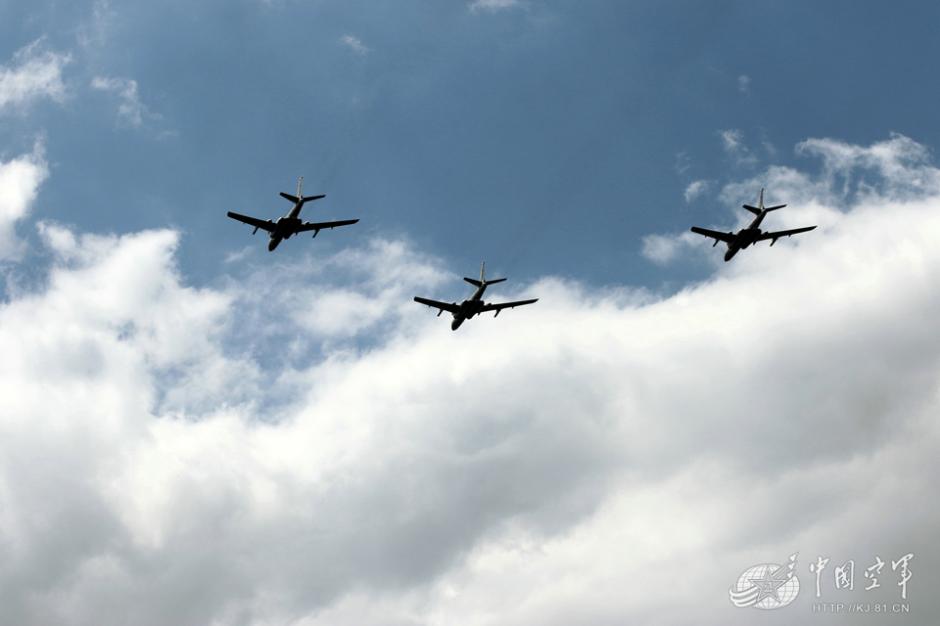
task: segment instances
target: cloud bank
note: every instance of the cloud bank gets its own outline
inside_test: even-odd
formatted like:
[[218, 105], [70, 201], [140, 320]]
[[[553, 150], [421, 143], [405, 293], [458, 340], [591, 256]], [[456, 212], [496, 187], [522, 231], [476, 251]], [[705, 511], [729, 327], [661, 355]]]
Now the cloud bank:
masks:
[[[726, 591], [745, 568], [797, 552], [804, 591], [793, 605], [766, 615], [769, 622], [883, 623], [882, 615], [814, 616], [808, 563], [818, 555], [864, 562], [916, 553], [909, 597], [919, 619], [935, 620], [937, 506], [928, 498], [937, 472], [940, 290], [940, 180], [925, 148], [897, 135], [870, 147], [811, 139], [799, 148], [824, 159], [818, 174], [772, 167], [764, 174], [791, 204], [793, 220], [819, 219], [819, 232], [789, 245], [754, 251], [672, 296], [660, 298], [623, 288], [593, 289], [552, 277], [502, 290], [500, 296], [538, 295], [536, 307], [472, 321], [454, 334], [442, 320], [407, 299], [420, 291], [455, 300], [457, 277], [403, 241], [378, 240], [315, 262], [241, 269], [236, 278], [201, 287], [190, 286], [175, 266], [179, 234], [166, 230], [103, 237], [43, 223], [40, 239], [53, 259], [42, 284], [0, 306], [0, 596], [4, 621], [20, 624], [466, 624], [753, 623], [754, 612], [731, 607]], [[858, 601], [896, 601], [896, 574], [885, 571], [881, 590]]]

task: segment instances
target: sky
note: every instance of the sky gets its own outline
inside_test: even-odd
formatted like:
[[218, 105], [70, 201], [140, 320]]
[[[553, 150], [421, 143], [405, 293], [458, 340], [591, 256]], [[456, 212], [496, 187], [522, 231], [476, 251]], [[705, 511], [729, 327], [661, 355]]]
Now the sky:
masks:
[[[0, 2], [0, 438], [0, 622], [20, 624], [386, 625], [932, 623], [940, 616], [935, 539], [940, 511], [931, 497], [940, 441], [940, 346], [934, 330], [940, 307], [940, 175], [935, 107], [940, 90], [929, 63], [940, 51], [933, 30], [940, 8], [922, 2], [560, 2], [520, 0], [385, 3], [276, 0], [130, 3]], [[275, 253], [225, 211], [278, 218], [302, 174], [306, 193], [328, 195], [303, 209], [305, 219], [362, 218], [355, 226], [286, 241]], [[484, 259], [490, 276], [509, 276], [487, 298], [539, 297], [536, 305], [469, 322], [456, 333], [411, 297], [460, 300]], [[769, 204], [789, 204], [763, 224], [773, 229], [818, 224], [814, 232], [741, 252], [730, 264], [689, 226], [730, 230], [744, 224], [762, 186]], [[752, 565], [785, 563], [794, 554], [801, 592], [791, 605], [768, 611], [733, 606], [728, 591]], [[855, 561], [855, 589], [834, 589], [834, 569]], [[822, 613], [819, 603], [867, 605], [871, 612]], [[901, 599], [899, 560], [908, 553], [913, 574]], [[878, 589], [864, 572], [883, 559]], [[816, 558], [827, 558], [816, 597]]]

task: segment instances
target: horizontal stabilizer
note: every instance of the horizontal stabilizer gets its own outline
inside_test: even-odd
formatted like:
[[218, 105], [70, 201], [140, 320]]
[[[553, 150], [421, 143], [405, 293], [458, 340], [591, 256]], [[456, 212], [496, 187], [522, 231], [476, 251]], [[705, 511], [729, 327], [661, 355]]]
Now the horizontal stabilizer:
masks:
[[305, 196], [303, 197], [303, 201], [306, 202], [312, 201], [324, 198], [326, 194], [319, 194], [321, 195]]
[[301, 200], [298, 197], [284, 192], [280, 192], [279, 195], [295, 204]]
[[761, 210], [760, 208], [745, 204], [746, 205], [742, 205], [743, 208], [747, 210], [756, 215], [760, 215], [761, 214]]
[[786, 204], [782, 204], [784, 205], [779, 205], [765, 208], [765, 211], [771, 211], [783, 208], [787, 206]]
[[477, 287], [484, 285], [482, 284], [489, 285], [502, 282], [507, 280], [506, 278], [490, 279], [481, 282], [480, 280], [468, 277], [464, 277], [463, 280]]

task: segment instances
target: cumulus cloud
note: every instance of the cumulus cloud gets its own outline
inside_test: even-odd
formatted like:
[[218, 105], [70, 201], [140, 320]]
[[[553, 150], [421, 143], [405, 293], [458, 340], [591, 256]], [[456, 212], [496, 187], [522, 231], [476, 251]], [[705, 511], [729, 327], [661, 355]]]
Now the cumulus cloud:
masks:
[[[808, 224], [830, 225], [839, 219], [841, 209], [872, 199], [901, 201], [940, 194], [940, 172], [933, 163], [930, 149], [905, 136], [893, 132], [888, 139], [863, 146], [826, 138], [812, 138], [799, 143], [795, 148], [796, 155], [815, 159], [822, 165], [817, 171], [809, 172], [792, 167], [774, 165], [750, 178], [726, 183], [718, 194], [721, 201], [734, 209], [732, 225], [714, 226], [724, 231], [740, 228], [753, 217], [736, 209], [743, 203], [755, 204], [760, 188], [766, 188], [765, 204], [788, 203], [788, 209], [773, 214], [774, 228], [790, 228]], [[645, 257], [658, 264], [667, 264], [679, 257], [681, 253], [696, 249], [704, 250], [706, 242], [685, 232], [676, 234], [653, 234], [645, 236], [642, 252]], [[741, 150], [741, 132], [726, 130], [722, 137], [730, 154]]]
[[677, 236], [653, 234], [643, 236], [641, 254], [648, 260], [658, 265], [667, 265], [679, 257], [682, 252], [697, 245], [698, 240], [688, 233], [683, 233]]
[[823, 204], [836, 207], [845, 206], [864, 201], [867, 197], [906, 200], [940, 193], [940, 172], [933, 163], [930, 151], [924, 146], [907, 137], [895, 133], [885, 140], [866, 146], [851, 144], [828, 138], [814, 138], [798, 143], [795, 149], [797, 155], [818, 159], [822, 165], [821, 171], [813, 174], [791, 167], [773, 166], [751, 179], [729, 183], [722, 189], [721, 198], [727, 202], [737, 204], [739, 200], [752, 200], [760, 187], [764, 187], [782, 202], [801, 204]]
[[5, 162], [0, 162], [0, 260], [16, 259], [22, 252], [23, 243], [15, 236], [15, 225], [27, 215], [36, 197], [39, 187], [48, 175], [48, 168], [46, 163], [42, 144], [37, 142], [32, 153], [20, 156]]
[[118, 98], [118, 105], [117, 116], [120, 124], [135, 128], [141, 127], [146, 118], [154, 116], [143, 103], [140, 98], [138, 84], [136, 80], [125, 78], [97, 76], [91, 80], [91, 88], [113, 94]]
[[[883, 615], [814, 616], [807, 563], [817, 554], [862, 562], [914, 552], [917, 566], [909, 597], [919, 619], [935, 622], [940, 606], [931, 593], [939, 563], [932, 550], [940, 509], [926, 497], [938, 472], [940, 390], [940, 290], [940, 193], [911, 191], [912, 171], [875, 166], [889, 177], [842, 205], [817, 204], [830, 220], [814, 237], [720, 267], [715, 277], [660, 299], [622, 289], [599, 290], [551, 277], [501, 290], [500, 296], [538, 295], [537, 306], [467, 323], [459, 332], [407, 298], [421, 286], [445, 300], [457, 277], [403, 241], [377, 240], [320, 261], [249, 269], [247, 278], [191, 287], [176, 267], [177, 234], [166, 230], [103, 238], [44, 223], [40, 231], [53, 263], [36, 289], [0, 304], [0, 484], [0, 595], [6, 620], [19, 624], [466, 624], [753, 623], [754, 613], [730, 606], [726, 591], [746, 567], [797, 553], [804, 592], [780, 619], [860, 624], [883, 623]], [[857, 601], [895, 602], [896, 573], [885, 570], [881, 588]], [[811, 184], [825, 186], [826, 172], [801, 174]], [[901, 163], [929, 172], [926, 156]], [[896, 194], [887, 179], [905, 181]]]
[[43, 40], [38, 40], [16, 52], [10, 65], [0, 67], [0, 113], [10, 109], [21, 108], [44, 98], [59, 102], [65, 98], [66, 90], [62, 77], [63, 68], [70, 62], [70, 55], [44, 50]]

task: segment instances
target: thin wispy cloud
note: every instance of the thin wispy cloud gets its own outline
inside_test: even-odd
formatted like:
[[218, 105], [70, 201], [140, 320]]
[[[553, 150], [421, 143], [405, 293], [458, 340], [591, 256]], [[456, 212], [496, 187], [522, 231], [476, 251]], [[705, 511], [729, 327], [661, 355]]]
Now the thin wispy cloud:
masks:
[[679, 151], [675, 156], [675, 162], [674, 166], [677, 173], [684, 174], [692, 167], [692, 161], [687, 151]]
[[743, 141], [743, 135], [742, 131], [735, 129], [728, 129], [719, 132], [721, 138], [723, 147], [727, 153], [735, 153], [739, 151], [743, 148], [742, 139]]
[[91, 15], [79, 24], [77, 35], [79, 45], [85, 49], [103, 46], [106, 42], [117, 16], [117, 12], [112, 7], [110, 0], [96, 0], [92, 6]]
[[95, 76], [90, 83], [93, 89], [109, 93], [115, 96], [118, 101], [117, 115], [119, 124], [135, 128], [141, 127], [147, 118], [159, 117], [150, 112], [141, 100], [137, 81], [133, 79], [115, 77]]
[[469, 5], [469, 9], [473, 12], [495, 12], [520, 6], [521, 4], [520, 0], [473, 0]]
[[711, 186], [711, 182], [704, 179], [692, 181], [684, 191], [685, 202], [690, 203], [708, 192]]
[[737, 129], [727, 129], [718, 132], [724, 150], [732, 159], [735, 164], [746, 166], [752, 166], [757, 163], [757, 159], [745, 143], [743, 131]]
[[748, 76], [743, 74], [738, 76], [737, 81], [739, 91], [744, 94], [749, 94], [751, 87], [751, 78]]
[[372, 50], [364, 44], [359, 38], [349, 34], [345, 34], [340, 39], [340, 43], [358, 55], [363, 56], [367, 55]]
[[59, 102], [63, 101], [66, 95], [66, 88], [62, 76], [63, 69], [71, 60], [70, 55], [45, 50], [43, 40], [38, 40], [16, 52], [10, 64], [0, 67], [0, 113], [7, 109], [24, 107], [39, 100], [47, 99]]

